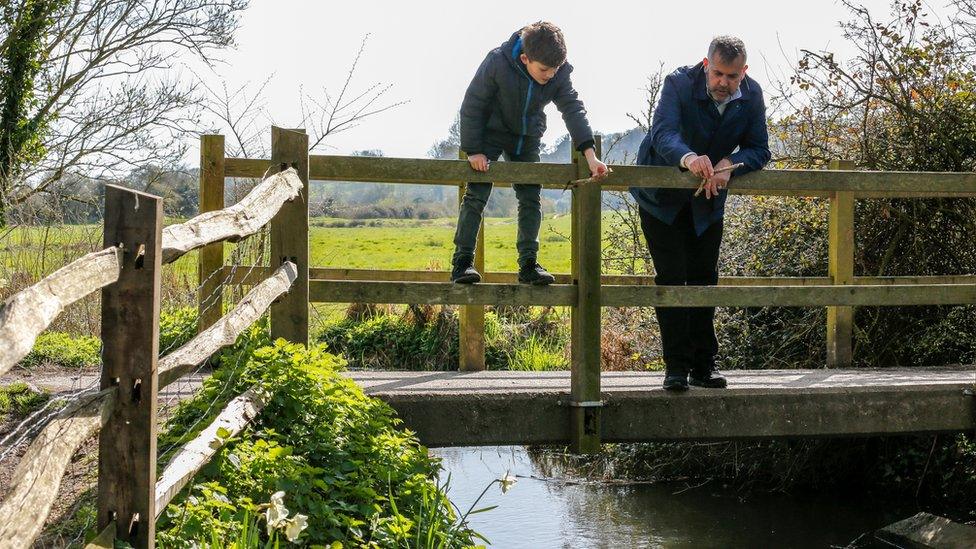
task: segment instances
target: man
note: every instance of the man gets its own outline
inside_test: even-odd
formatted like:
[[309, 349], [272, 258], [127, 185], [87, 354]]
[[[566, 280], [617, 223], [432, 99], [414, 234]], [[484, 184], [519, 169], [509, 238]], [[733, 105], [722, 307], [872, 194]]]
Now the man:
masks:
[[[705, 59], [696, 65], [678, 69], [666, 77], [650, 130], [638, 151], [638, 165], [675, 166], [691, 172], [704, 180], [703, 193], [696, 197], [692, 189], [631, 188], [631, 193], [638, 202], [643, 231], [654, 263], [657, 285], [716, 285], [718, 280], [718, 255], [722, 236], [724, 208], [730, 179], [761, 168], [770, 160], [763, 93], [758, 83], [747, 75], [747, 52], [741, 39], [721, 35], [711, 42]], [[714, 308], [656, 308], [666, 369], [664, 389], [676, 391], [688, 390], [689, 384], [710, 388], [723, 388], [728, 384], [715, 366], [718, 344], [714, 329]], [[741, 167], [732, 172], [716, 170], [740, 163]]]

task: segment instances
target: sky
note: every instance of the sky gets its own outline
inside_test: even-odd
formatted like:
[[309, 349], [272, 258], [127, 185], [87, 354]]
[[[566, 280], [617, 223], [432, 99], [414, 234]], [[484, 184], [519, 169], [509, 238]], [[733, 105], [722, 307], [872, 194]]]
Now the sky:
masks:
[[[843, 41], [838, 22], [848, 18], [843, 4], [833, 0], [790, 2], [761, 0], [677, 2], [633, 1], [522, 1], [498, 0], [491, 2], [422, 1], [372, 1], [254, 0], [241, 19], [236, 49], [222, 54], [223, 62], [213, 71], [196, 71], [212, 87], [224, 82], [232, 88], [248, 82], [255, 86], [274, 74], [264, 93], [268, 118], [288, 128], [301, 119], [299, 105], [300, 90], [321, 97], [323, 88], [338, 92], [365, 35], [370, 34], [350, 89], [360, 93], [374, 83], [392, 84], [386, 103], [407, 102], [330, 138], [316, 153], [345, 154], [364, 149], [380, 149], [389, 157], [424, 157], [433, 143], [447, 135], [469, 81], [486, 54], [527, 23], [544, 19], [561, 26], [567, 42], [569, 61], [574, 65], [573, 80], [596, 131], [607, 133], [634, 127], [626, 113], [641, 111], [645, 79], [663, 63], [667, 70], [701, 61], [712, 36], [731, 33], [743, 39], [749, 52], [749, 74], [764, 86], [787, 75], [802, 49], [831, 50], [844, 59], [853, 49]], [[549, 106], [549, 128], [543, 141], [550, 143], [566, 132], [556, 110]], [[889, 19], [889, 0], [862, 0], [877, 19]], [[930, 3], [930, 11], [938, 17], [946, 13], [943, 2]]]

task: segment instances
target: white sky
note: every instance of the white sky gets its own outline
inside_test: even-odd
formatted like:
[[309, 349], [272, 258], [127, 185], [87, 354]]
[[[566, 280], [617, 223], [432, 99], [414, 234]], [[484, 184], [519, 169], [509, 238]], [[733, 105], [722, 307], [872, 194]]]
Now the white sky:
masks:
[[[633, 127], [625, 113], [641, 111], [643, 100], [641, 86], [662, 61], [667, 69], [700, 61], [711, 38], [719, 33], [740, 35], [750, 52], [749, 73], [763, 85], [787, 70], [801, 49], [829, 49], [845, 57], [851, 50], [842, 40], [837, 22], [848, 17], [841, 3], [831, 0], [792, 2], [765, 0], [666, 2], [648, 0], [605, 2], [567, 0], [467, 2], [437, 0], [412, 2], [396, 1], [252, 0], [237, 36], [238, 48], [224, 55], [228, 64], [218, 67], [218, 74], [201, 72], [212, 85], [225, 78], [230, 87], [248, 81], [259, 83], [272, 73], [277, 75], [266, 91], [268, 115], [285, 127], [299, 120], [299, 84], [309, 92], [339, 89], [365, 33], [371, 35], [353, 83], [356, 92], [375, 82], [393, 83], [388, 99], [410, 102], [329, 139], [327, 153], [346, 154], [359, 149], [382, 149], [387, 156], [423, 157], [434, 142], [447, 134], [468, 83], [487, 51], [505, 41], [513, 31], [532, 21], [548, 19], [564, 29], [576, 87], [588, 109], [593, 128], [604, 133]], [[888, 20], [889, 0], [862, 0], [878, 19]], [[566, 132], [559, 115], [550, 116], [546, 143]], [[945, 13], [940, 0], [935, 0], [935, 12]]]

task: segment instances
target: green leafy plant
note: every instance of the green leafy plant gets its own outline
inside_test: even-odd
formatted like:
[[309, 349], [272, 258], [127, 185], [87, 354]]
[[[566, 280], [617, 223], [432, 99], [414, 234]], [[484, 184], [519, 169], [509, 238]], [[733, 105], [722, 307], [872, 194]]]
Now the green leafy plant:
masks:
[[163, 311], [160, 316], [159, 329], [160, 330], [159, 345], [160, 352], [165, 353], [177, 349], [195, 336], [197, 332], [197, 309], [190, 307], [181, 307]]
[[[462, 547], [471, 545], [474, 533], [458, 521], [450, 503], [435, 481], [439, 465], [416, 440], [412, 434], [399, 428], [399, 421], [385, 403], [366, 397], [354, 383], [340, 375], [344, 360], [319, 346], [309, 349], [280, 340], [269, 346], [254, 346], [266, 337], [260, 327], [253, 329], [221, 358], [222, 365], [193, 399], [180, 405], [160, 440], [160, 448], [170, 448], [191, 438], [219, 412], [222, 403], [255, 385], [268, 392], [269, 402], [253, 424], [228, 443], [201, 472], [192, 487], [167, 507], [159, 522], [158, 543], [181, 548], [198, 539], [237, 539], [248, 515], [261, 510], [254, 502], [269, 501], [273, 494], [283, 492], [282, 505], [307, 518], [307, 527], [296, 541], [307, 544], [382, 547], [403, 546], [402, 540], [411, 539], [410, 547]], [[170, 454], [166, 452], [160, 460], [164, 464]]]
[[16, 417], [21, 417], [25, 416], [45, 402], [50, 398], [48, 394], [32, 390], [26, 383], [18, 382], [0, 388], [0, 421], [4, 420], [11, 414]]
[[100, 363], [101, 342], [98, 338], [87, 336], [75, 336], [62, 332], [46, 332], [39, 335], [33, 349], [20, 363], [23, 367], [32, 368], [48, 364], [66, 368], [96, 368]]
[[533, 335], [510, 352], [508, 368], [512, 370], [538, 371], [568, 370], [569, 363], [561, 350], [557, 351], [552, 350], [553, 345], [547, 345], [539, 338]]

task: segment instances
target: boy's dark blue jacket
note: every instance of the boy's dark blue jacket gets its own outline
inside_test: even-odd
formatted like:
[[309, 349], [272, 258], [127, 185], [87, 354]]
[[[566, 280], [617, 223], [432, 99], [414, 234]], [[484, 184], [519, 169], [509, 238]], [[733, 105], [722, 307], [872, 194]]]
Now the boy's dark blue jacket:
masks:
[[467, 89], [460, 110], [460, 149], [470, 155], [486, 152], [486, 144], [490, 143], [493, 149], [500, 147], [517, 155], [538, 150], [541, 138], [546, 128], [546, 117], [543, 110], [548, 103], [554, 102], [561, 113], [571, 137], [581, 151], [593, 144], [593, 134], [586, 117], [586, 111], [573, 86], [570, 77], [573, 67], [565, 62], [545, 85], [541, 85], [530, 77], [519, 57], [522, 52], [522, 43], [519, 30], [505, 43], [489, 52]]
[[[761, 169], [770, 159], [764, 100], [760, 85], [747, 75], [740, 84], [741, 98], [732, 100], [721, 115], [707, 92], [703, 64], [693, 66], [681, 67], [666, 77], [659, 102], [655, 110], [651, 128], [639, 148], [637, 162], [642, 165], [679, 167], [682, 156], [689, 152], [708, 156], [714, 164], [727, 156], [734, 163], [744, 163], [743, 167], [733, 171], [733, 177]], [[672, 224], [683, 207], [690, 202], [696, 232], [699, 236], [711, 225], [723, 218], [727, 191], [722, 189], [717, 197], [707, 200], [703, 194], [696, 198], [690, 189], [635, 188], [630, 191], [641, 207], [665, 223]]]

